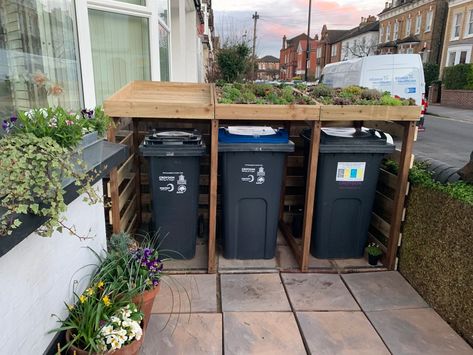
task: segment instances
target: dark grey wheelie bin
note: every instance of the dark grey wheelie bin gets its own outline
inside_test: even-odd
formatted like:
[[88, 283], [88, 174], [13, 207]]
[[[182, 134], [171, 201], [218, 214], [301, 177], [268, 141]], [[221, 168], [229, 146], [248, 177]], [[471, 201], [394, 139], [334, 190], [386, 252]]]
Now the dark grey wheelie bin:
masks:
[[198, 208], [199, 190], [200, 158], [207, 150], [198, 131], [169, 130], [156, 132], [147, 136], [140, 148], [141, 154], [149, 160], [149, 183], [151, 196], [152, 216], [150, 230], [159, 232], [159, 237], [156, 241], [157, 246], [168, 256], [177, 259], [189, 259], [195, 256], [196, 240], [198, 229]]
[[275, 255], [281, 190], [282, 190], [284, 162], [287, 153], [294, 151], [294, 143], [288, 140], [288, 132], [282, 129], [273, 131], [269, 128], [269, 135], [261, 134], [261, 128], [249, 127], [237, 127], [234, 134], [233, 129], [219, 128], [219, 150], [221, 154], [222, 196], [223, 245], [224, 257], [230, 259], [272, 259]]
[[[318, 258], [358, 258], [363, 256], [364, 248], [367, 241], [369, 227], [379, 173], [380, 164], [385, 154], [393, 152], [395, 148], [393, 144], [387, 143], [387, 137], [383, 132], [369, 129], [341, 128], [323, 128], [321, 134], [319, 159], [318, 163], [316, 197], [312, 231], [311, 254]], [[301, 135], [305, 142], [307, 153], [311, 137], [311, 130], [304, 130]]]

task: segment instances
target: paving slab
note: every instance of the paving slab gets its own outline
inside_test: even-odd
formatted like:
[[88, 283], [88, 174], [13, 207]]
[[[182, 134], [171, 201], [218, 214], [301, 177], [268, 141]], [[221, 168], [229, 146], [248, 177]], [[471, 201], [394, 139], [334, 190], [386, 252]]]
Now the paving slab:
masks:
[[368, 355], [389, 355], [390, 353], [380, 338], [363, 313], [359, 312], [297, 312], [297, 318], [302, 331], [303, 336], [308, 346], [310, 353], [320, 355], [355, 355], [359, 354]]
[[220, 275], [221, 286], [222, 312], [242, 311], [240, 312], [263, 311], [290, 311], [290, 306], [278, 272], [268, 274], [224, 274]]
[[193, 274], [191, 275], [172, 275], [163, 277], [161, 281], [161, 289], [154, 302], [152, 312], [155, 313], [184, 313], [218, 312], [217, 287], [217, 275], [203, 274]]
[[299, 269], [299, 265], [293, 253], [291, 248], [287, 245], [278, 245], [276, 251], [276, 258], [278, 267], [283, 270], [295, 270]]
[[275, 355], [279, 354], [283, 355], [292, 354], [290, 355], [306, 354], [301, 336], [298, 329], [294, 316], [291, 312], [230, 312], [224, 314], [224, 347], [226, 355], [270, 354]]
[[266, 269], [276, 272], [277, 270], [277, 263], [276, 258], [268, 259], [251, 259], [247, 260], [231, 259], [226, 259], [221, 255], [219, 255], [218, 260], [218, 266], [219, 272], [234, 271], [240, 270], [243, 272], [253, 272]]
[[166, 261], [165, 268], [166, 266], [166, 271], [177, 271], [181, 272], [186, 271], [207, 270], [208, 264], [208, 247], [206, 243], [198, 243], [196, 246], [196, 253], [194, 258], [186, 260], [178, 260], [180, 259]]
[[446, 355], [473, 355], [473, 350], [433, 309], [412, 309], [390, 310], [371, 312], [367, 312], [368, 317], [390, 350], [394, 355], [413, 354]]
[[347, 274], [341, 275], [363, 310], [368, 311], [372, 311], [392, 309], [417, 308], [424, 308], [429, 306], [427, 304], [404, 278], [398, 272], [392, 271], [387, 272], [376, 272]]
[[339, 275], [331, 274], [285, 273], [281, 275], [292, 305], [295, 311], [321, 311], [344, 310], [361, 310], [342, 281]]
[[170, 317], [166, 314], [159, 314], [152, 315], [146, 332], [143, 346], [141, 350], [141, 355], [186, 355], [190, 354], [197, 355], [218, 355], [223, 353], [222, 334], [222, 314], [199, 314], [195, 313], [190, 315], [179, 315], [175, 314]]
[[309, 257], [309, 269], [333, 269], [333, 266], [329, 259], [320, 259], [316, 258], [311, 255]]

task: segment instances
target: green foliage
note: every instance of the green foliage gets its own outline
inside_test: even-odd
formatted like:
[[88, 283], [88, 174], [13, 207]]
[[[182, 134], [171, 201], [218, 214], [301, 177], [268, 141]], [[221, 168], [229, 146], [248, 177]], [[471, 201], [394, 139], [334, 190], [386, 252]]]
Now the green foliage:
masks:
[[428, 93], [428, 89], [431, 84], [439, 78], [439, 65], [437, 64], [431, 63], [427, 63], [423, 65], [425, 83], [426, 89], [425, 87], [425, 92]]
[[403, 104], [404, 103], [400, 100], [394, 97], [392, 97], [389, 93], [388, 95], [384, 95], [380, 98], [379, 103], [380, 105], [397, 106], [402, 106]]
[[383, 253], [379, 245], [375, 243], [370, 243], [366, 248], [367, 253], [370, 255], [375, 256], [379, 256]]
[[444, 72], [443, 83], [446, 89], [456, 90], [473, 90], [473, 63], [469, 64], [460, 64], [450, 67], [446, 67]]
[[[411, 183], [435, 190], [443, 192], [452, 197], [469, 205], [473, 205], [473, 185], [467, 183], [463, 181], [459, 181], [443, 184], [433, 179], [432, 174], [428, 169], [429, 165], [424, 162], [415, 162], [409, 173], [409, 179]], [[397, 175], [399, 168], [397, 162], [390, 160], [384, 162], [385, 169]]]
[[327, 85], [322, 83], [312, 87], [311, 91], [311, 95], [316, 98], [329, 97], [331, 98], [332, 97], [334, 93], [334, 89]]
[[216, 54], [218, 67], [222, 77], [222, 80], [226, 82], [234, 82], [243, 80], [250, 66], [250, 48], [244, 43], [238, 43], [233, 45], [227, 45], [220, 49]]
[[83, 169], [83, 164], [75, 157], [70, 150], [62, 146], [51, 137], [38, 137], [32, 133], [17, 133], [0, 138], [0, 182], [0, 197], [0, 207], [2, 211], [0, 218], [0, 235], [11, 235], [14, 229], [18, 228], [21, 224], [19, 217], [30, 213], [47, 218], [47, 220], [36, 232], [42, 236], [51, 236], [54, 231], [62, 232], [63, 228], [67, 229], [71, 234], [78, 236], [74, 228], [66, 225], [62, 215], [66, 210], [62, 185], [63, 179], [68, 178], [75, 178], [75, 184], [80, 187], [79, 192], [87, 194], [87, 201], [92, 204], [98, 202], [100, 198], [90, 184], [91, 177], [77, 171], [78, 167]]

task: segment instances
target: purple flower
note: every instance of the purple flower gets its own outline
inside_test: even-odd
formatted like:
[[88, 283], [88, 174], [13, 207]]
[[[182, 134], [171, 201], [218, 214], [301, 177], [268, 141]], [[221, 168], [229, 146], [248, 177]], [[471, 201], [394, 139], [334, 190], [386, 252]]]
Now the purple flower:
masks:
[[15, 116], [11, 116], [10, 118], [10, 122], [14, 123], [15, 122], [17, 121], [17, 117]]
[[8, 130], [9, 126], [9, 123], [5, 120], [4, 119], [2, 123], [2, 127], [4, 130]]

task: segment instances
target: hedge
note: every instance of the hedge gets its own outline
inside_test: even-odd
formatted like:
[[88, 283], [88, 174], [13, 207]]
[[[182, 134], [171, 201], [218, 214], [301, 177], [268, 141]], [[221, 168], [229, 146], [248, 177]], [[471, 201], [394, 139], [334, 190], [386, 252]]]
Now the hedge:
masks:
[[443, 81], [445, 89], [454, 90], [473, 90], [473, 63], [471, 64], [460, 64], [450, 67], [446, 67], [444, 74]]

